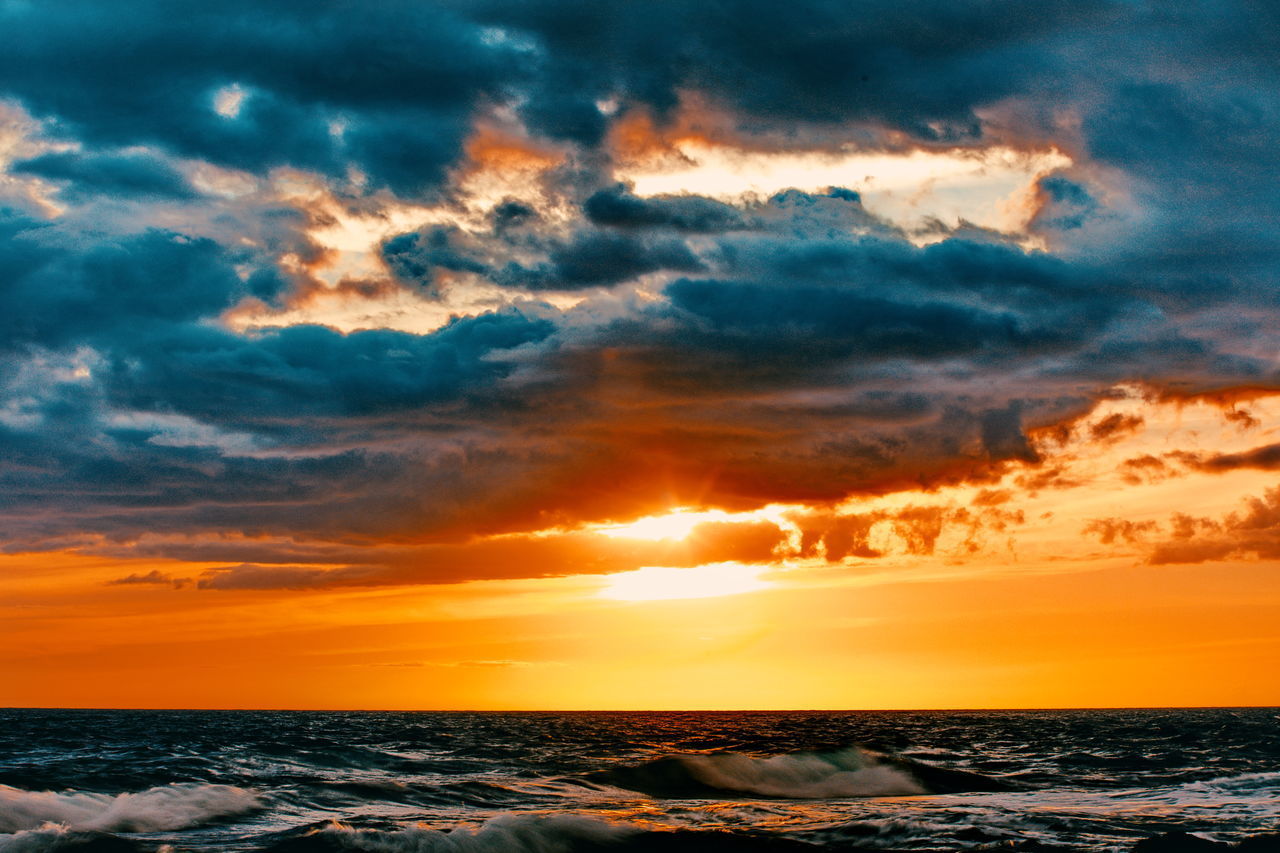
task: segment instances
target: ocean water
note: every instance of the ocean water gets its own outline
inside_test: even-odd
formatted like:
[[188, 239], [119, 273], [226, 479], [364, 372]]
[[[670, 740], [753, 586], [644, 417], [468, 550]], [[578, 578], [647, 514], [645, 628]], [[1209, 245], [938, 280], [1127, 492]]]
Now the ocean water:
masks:
[[1226, 843], [1280, 830], [1280, 709], [1199, 710], [709, 713], [469, 713], [0, 710], [0, 853], [59, 851], [400, 851], [576, 853], [601, 851], [1010, 850], [1130, 850], [1140, 839], [1179, 831]]

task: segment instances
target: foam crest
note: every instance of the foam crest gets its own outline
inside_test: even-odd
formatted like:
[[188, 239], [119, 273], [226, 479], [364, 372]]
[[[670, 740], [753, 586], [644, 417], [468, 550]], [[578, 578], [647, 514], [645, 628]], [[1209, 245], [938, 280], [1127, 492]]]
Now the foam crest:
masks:
[[227, 785], [175, 784], [150, 789], [141, 792], [113, 795], [83, 792], [36, 792], [0, 785], [0, 832], [11, 833], [40, 829], [50, 824], [78, 831], [127, 832], [147, 832], [177, 830], [200, 824], [216, 818], [248, 812], [263, 806], [258, 796], [251, 791]]
[[[66, 839], [67, 833], [65, 829], [58, 827], [50, 827], [38, 830], [28, 830], [20, 831], [10, 835], [0, 835], [0, 853], [40, 853], [62, 846]], [[0, 814], [0, 821], [4, 821], [4, 816]]]
[[576, 850], [607, 847], [636, 832], [632, 829], [581, 816], [571, 815], [547, 816], [501, 815], [473, 828], [461, 827], [448, 831], [441, 831], [422, 826], [390, 831], [357, 828], [335, 821], [272, 845], [269, 850], [275, 853], [303, 853], [310, 850], [348, 850], [375, 853], [569, 853]]
[[1239, 796], [1258, 795], [1268, 797], [1273, 797], [1280, 792], [1280, 772], [1274, 771], [1241, 774], [1188, 783], [1181, 786], [1183, 790], [1196, 793], [1217, 794], [1228, 794]]
[[801, 799], [852, 798], [917, 795], [930, 792], [912, 772], [908, 762], [856, 748], [827, 753], [805, 752], [759, 758], [737, 753], [722, 753], [668, 757], [636, 766], [614, 768], [586, 777], [591, 780], [659, 797], [680, 798], [701, 798], [722, 796], [727, 793], [745, 794], [763, 797]]
[[[0, 834], [0, 853], [145, 853], [152, 850], [123, 837], [98, 832], [72, 832], [61, 826], [47, 825], [38, 830], [26, 830], [11, 834]], [[162, 845], [155, 853], [166, 853], [172, 849]]]
[[926, 793], [925, 789], [905, 772], [888, 764], [881, 763], [872, 756], [859, 750], [846, 750], [835, 754], [803, 753], [757, 758], [732, 753], [682, 758], [696, 778], [713, 788], [756, 794], [760, 796], [803, 799], [916, 795]]

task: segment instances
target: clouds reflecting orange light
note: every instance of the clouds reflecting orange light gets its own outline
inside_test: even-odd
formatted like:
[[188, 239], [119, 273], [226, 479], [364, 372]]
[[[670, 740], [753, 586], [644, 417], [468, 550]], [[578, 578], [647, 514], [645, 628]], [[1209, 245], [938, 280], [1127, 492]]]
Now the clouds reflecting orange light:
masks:
[[[523, 365], [520, 352], [482, 357], [522, 366], [508, 380], [517, 394], [560, 370], [582, 381], [530, 413], [530, 437], [556, 431], [583, 460], [546, 477], [514, 450], [485, 488], [501, 499], [425, 529], [389, 516], [381, 536], [365, 532], [208, 534], [156, 528], [131, 537], [86, 536], [33, 553], [0, 556], [0, 704], [530, 708], [865, 707], [1247, 703], [1275, 698], [1255, 675], [1278, 664], [1280, 524], [1280, 397], [1264, 387], [1206, 394], [1126, 385], [1076, 395], [1027, 420], [1026, 446], [999, 457], [979, 426], [955, 446], [929, 449], [924, 431], [869, 443], [862, 424], [883, 417], [907, 429], [936, 415], [891, 387], [855, 394], [839, 385], [778, 387], [765, 380], [758, 389], [692, 379], [639, 344], [594, 350], [568, 343], [543, 365]], [[227, 196], [290, 204], [302, 216], [304, 243], [279, 259], [292, 284], [276, 304], [246, 296], [220, 319], [242, 336], [299, 324], [426, 333], [515, 304], [530, 315], [582, 306], [577, 323], [606, 326], [633, 309], [654, 307], [677, 271], [646, 271], [607, 294], [501, 286], [483, 275], [566, 249], [583, 201], [557, 182], [566, 154], [500, 122], [477, 125], [439, 200], [409, 202], [383, 190], [354, 199], [302, 171], [278, 170], [261, 183], [217, 172]], [[1038, 179], [1074, 164], [1058, 147], [924, 148], [829, 138], [805, 147], [743, 137], [710, 107], [685, 107], [662, 129], [638, 112], [614, 125], [612, 179], [630, 184], [624, 201], [701, 194], [757, 216], [754, 227], [814, 228], [830, 237], [898, 227], [918, 244], [942, 238], [937, 227], [987, 227], [1032, 247], [1031, 225], [1046, 201]], [[182, 416], [119, 410], [106, 419], [111, 428], [148, 432], [150, 446], [217, 450], [227, 458], [286, 458], [296, 451]], [[390, 238], [432, 227], [488, 263], [437, 268], [421, 281], [399, 279], [383, 253]], [[495, 209], [506, 202], [536, 208], [546, 235], [493, 242]], [[444, 408], [416, 425], [457, 442], [450, 464], [465, 467], [486, 451], [468, 445]], [[856, 189], [853, 193], [765, 202], [777, 190]], [[80, 361], [58, 374], [59, 382], [90, 377]], [[540, 422], [558, 407], [578, 413], [563, 424]], [[787, 426], [790, 415], [814, 419], [806, 435]], [[943, 373], [923, 381], [964, 383]]]
[[[10, 704], [379, 707], [869, 707], [1251, 703], [1270, 701], [1264, 674], [1280, 664], [1274, 616], [1280, 609], [1280, 582], [1249, 501], [1274, 488], [1274, 467], [1250, 450], [1280, 438], [1280, 398], [1262, 395], [1246, 401], [1159, 400], [1125, 388], [1081, 419], [1038, 436], [1039, 465], [1017, 464], [988, 482], [851, 500], [835, 506], [777, 505], [749, 511], [686, 508], [619, 522], [458, 544], [449, 559], [491, 566], [497, 544], [534, 577], [425, 583], [408, 551], [402, 567], [356, 572], [322, 563], [254, 575], [254, 584], [204, 583], [236, 575], [224, 564], [102, 557], [66, 552], [0, 557], [0, 663]], [[1238, 548], [1169, 560], [1188, 528], [1199, 541], [1236, 542]], [[716, 558], [761, 535], [757, 561]], [[538, 549], [573, 542], [560, 564], [539, 562]]]
[[640, 196], [681, 193], [692, 193], [732, 201], [750, 197], [762, 198], [790, 188], [816, 192], [832, 186], [856, 189], [870, 212], [908, 228], [919, 228], [934, 219], [956, 226], [962, 221], [1006, 232], [1022, 232], [1036, 209], [1024, 197], [1033, 191], [1037, 179], [1073, 162], [1054, 147], [1030, 152], [1002, 147], [929, 151], [882, 152], [861, 150], [852, 146], [834, 151], [759, 152], [689, 140], [673, 145], [680, 163], [642, 163], [619, 171], [619, 177], [631, 182]]
[[655, 541], [684, 539], [700, 525], [718, 522], [742, 522], [767, 517], [759, 513], [730, 513], [720, 510], [699, 511], [687, 508], [676, 508], [667, 513], [643, 517], [627, 523], [596, 525], [591, 528], [592, 532], [609, 537]]

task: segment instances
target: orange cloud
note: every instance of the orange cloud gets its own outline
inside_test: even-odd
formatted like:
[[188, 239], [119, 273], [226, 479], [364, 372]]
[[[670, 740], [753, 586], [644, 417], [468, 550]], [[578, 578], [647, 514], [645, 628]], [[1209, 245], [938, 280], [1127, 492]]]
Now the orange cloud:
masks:
[[547, 170], [563, 162], [565, 155], [554, 148], [537, 143], [513, 131], [502, 129], [492, 124], [479, 122], [465, 144], [464, 152], [468, 162], [464, 175], [480, 172], [502, 173]]

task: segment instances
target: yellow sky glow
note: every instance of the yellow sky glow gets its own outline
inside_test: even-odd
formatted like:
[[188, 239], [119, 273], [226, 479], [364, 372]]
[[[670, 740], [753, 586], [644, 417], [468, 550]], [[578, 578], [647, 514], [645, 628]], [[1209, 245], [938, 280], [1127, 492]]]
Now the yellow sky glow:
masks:
[[644, 517], [628, 523], [591, 526], [592, 532], [611, 537], [655, 541], [685, 538], [699, 524], [722, 521], [740, 521], [746, 518], [755, 518], [757, 514], [731, 513], [718, 510], [698, 511], [685, 508], [679, 508], [663, 514]]
[[934, 218], [953, 226], [962, 220], [1013, 234], [1024, 229], [1033, 211], [1024, 198], [1038, 178], [1073, 162], [1058, 150], [1021, 151], [1003, 147], [936, 151], [870, 152], [850, 149], [842, 152], [766, 152], [734, 149], [687, 140], [676, 144], [684, 165], [639, 163], [619, 170], [618, 177], [634, 183], [636, 193], [643, 196], [690, 193], [736, 202], [751, 197], [763, 198], [789, 188], [816, 192], [833, 186], [858, 190], [870, 212], [910, 229]]
[[724, 563], [689, 568], [645, 567], [637, 570], [609, 575], [599, 594], [602, 598], [625, 601], [649, 601], [704, 598], [734, 595], [766, 589], [772, 585], [759, 577], [768, 567]]
[[[840, 516], [875, 515], [867, 542], [880, 557], [852, 555], [833, 561], [803, 550], [795, 526], [818, 509], [791, 504], [742, 513], [685, 508], [596, 528], [542, 531], [527, 538], [599, 537], [599, 561], [579, 575], [457, 583], [271, 590], [199, 590], [194, 581], [218, 565], [59, 553], [0, 556], [0, 669], [5, 673], [3, 704], [228, 707], [545, 708], [837, 708], [1207, 704], [1268, 704], [1280, 699], [1266, 674], [1280, 670], [1280, 579], [1273, 562], [1243, 554], [1201, 563], [1150, 565], [1146, 546], [1170, 534], [1173, 511], [1220, 521], [1275, 485], [1274, 473], [1250, 468], [1212, 474], [1179, 464], [1177, 453], [1238, 452], [1280, 440], [1280, 396], [1242, 402], [1249, 420], [1204, 402], [1154, 402], [1134, 388], [1083, 418], [1064, 445], [1046, 439], [1040, 467], [1016, 466], [999, 482], [849, 501], [835, 509]], [[608, 555], [657, 536], [696, 539], [705, 526], [779, 524], [781, 545], [773, 559], [609, 571]], [[1156, 526], [1131, 541], [1119, 535], [1109, 545], [1085, 529], [1092, 520], [1115, 517]], [[902, 513], [940, 507], [946, 520], [928, 552]], [[153, 570], [188, 583], [107, 585], [108, 581]], [[1096, 439], [1100, 425], [1118, 414], [1131, 426]], [[1164, 472], [1124, 465], [1145, 455], [1165, 461]], [[971, 519], [993, 507], [1004, 513], [973, 529]]]

